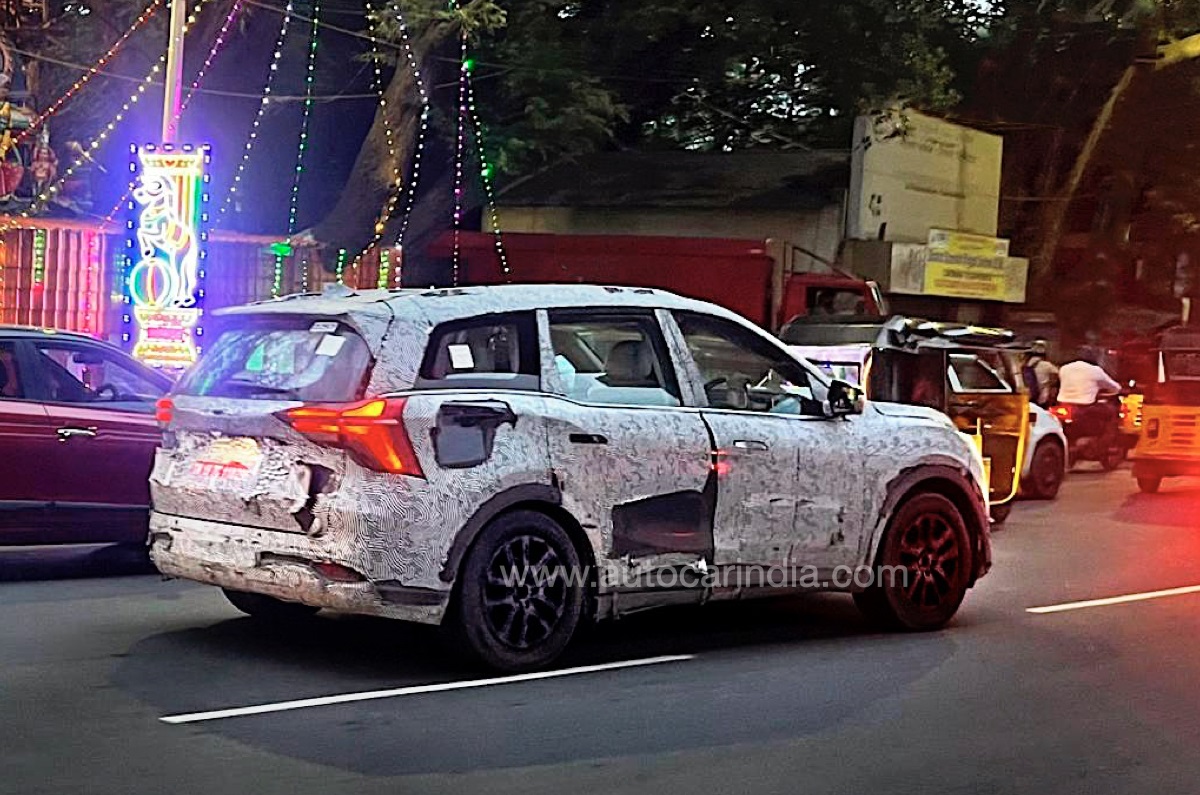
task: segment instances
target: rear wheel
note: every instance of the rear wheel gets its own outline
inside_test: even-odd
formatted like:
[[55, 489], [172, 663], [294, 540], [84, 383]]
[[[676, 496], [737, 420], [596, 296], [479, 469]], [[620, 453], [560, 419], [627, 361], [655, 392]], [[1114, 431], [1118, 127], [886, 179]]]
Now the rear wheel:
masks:
[[1163, 478], [1159, 476], [1142, 476], [1137, 478], [1137, 482], [1140, 492], [1147, 494], [1154, 494], [1159, 491]]
[[1056, 496], [1065, 477], [1065, 455], [1062, 445], [1052, 441], [1043, 441], [1036, 447], [1031, 465], [1029, 482], [1027, 486], [1028, 496], [1035, 499], [1053, 500]]
[[1112, 471], [1118, 468], [1125, 459], [1126, 455], [1126, 449], [1121, 444], [1113, 444], [1105, 452], [1100, 462], [1104, 471]]
[[1005, 523], [1009, 517], [1012, 511], [1012, 503], [1006, 503], [999, 505], [993, 505], [990, 510], [990, 519], [993, 525], [1001, 525]]
[[875, 580], [868, 589], [854, 595], [855, 602], [869, 618], [887, 627], [915, 631], [926, 631], [941, 628], [955, 615], [965, 596], [971, 573], [972, 555], [969, 535], [962, 517], [954, 503], [940, 494], [925, 493], [914, 496], [899, 508], [885, 532], [876, 561]]
[[240, 611], [255, 618], [282, 621], [289, 621], [305, 618], [318, 612], [320, 608], [308, 605], [280, 600], [269, 596], [223, 588], [222, 591], [229, 602]]
[[565, 531], [551, 518], [535, 511], [515, 511], [490, 522], [473, 545], [462, 568], [453, 611], [447, 627], [459, 647], [489, 667], [506, 671], [524, 671], [547, 665], [562, 653], [577, 629], [583, 613], [585, 594], [579, 555]]

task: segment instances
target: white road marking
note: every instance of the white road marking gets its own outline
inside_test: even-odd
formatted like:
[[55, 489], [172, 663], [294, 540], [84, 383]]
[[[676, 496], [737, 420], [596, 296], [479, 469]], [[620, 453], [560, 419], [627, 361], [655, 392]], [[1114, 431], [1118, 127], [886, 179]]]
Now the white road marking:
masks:
[[669, 655], [656, 657], [576, 667], [565, 669], [513, 675], [493, 678], [413, 686], [393, 689], [344, 694], [202, 712], [163, 716], [160, 720], [169, 724], [183, 724], [323, 706], [438, 692], [477, 688], [646, 666], [685, 661], [695, 659], [695, 655]]
[[1037, 614], [1047, 614], [1096, 607], [1100, 607], [1188, 594], [1200, 593], [1200, 585], [1193, 585], [1163, 590], [1081, 601], [1048, 606], [1027, 608], [1027, 612]]

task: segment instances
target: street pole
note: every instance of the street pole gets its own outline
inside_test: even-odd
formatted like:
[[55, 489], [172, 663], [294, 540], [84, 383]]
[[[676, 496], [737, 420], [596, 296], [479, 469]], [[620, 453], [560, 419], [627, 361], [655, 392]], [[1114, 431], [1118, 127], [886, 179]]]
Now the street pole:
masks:
[[162, 126], [162, 143], [169, 144], [175, 142], [181, 97], [184, 41], [184, 30], [186, 19], [187, 0], [170, 0], [171, 7], [166, 69]]

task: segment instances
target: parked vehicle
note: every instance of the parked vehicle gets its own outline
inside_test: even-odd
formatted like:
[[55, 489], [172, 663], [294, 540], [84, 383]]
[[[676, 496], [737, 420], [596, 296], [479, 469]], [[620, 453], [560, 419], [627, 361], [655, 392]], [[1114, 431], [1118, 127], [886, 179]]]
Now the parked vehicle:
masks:
[[[887, 309], [878, 285], [823, 265], [818, 272], [799, 263], [816, 261], [785, 241], [650, 236], [505, 233], [506, 258], [523, 281], [537, 283], [595, 283], [657, 288], [718, 304], [774, 331], [797, 316], [882, 315]], [[458, 284], [505, 284], [510, 278], [498, 261], [494, 235], [486, 233], [458, 233], [459, 263]], [[454, 243], [447, 239], [434, 244], [432, 253], [449, 257]]]
[[810, 360], [822, 370], [864, 385], [868, 398], [934, 407], [952, 417], [960, 429], [973, 435], [990, 467], [991, 517], [997, 525], [1007, 518], [1017, 494], [1049, 499], [1055, 498], [1065, 473], [1065, 439], [1059, 426], [1014, 386], [1016, 374], [1011, 368], [1013, 335], [1005, 330], [940, 323], [896, 316], [887, 321], [871, 318], [850, 318], [835, 323], [815, 318], [796, 320], [780, 333], [793, 352]]
[[1157, 493], [1164, 478], [1200, 474], [1200, 352], [1200, 329], [1181, 326], [1164, 330], [1156, 342], [1158, 364], [1156, 381], [1148, 384], [1142, 411], [1142, 433], [1132, 453], [1133, 474], [1142, 493]]
[[1112, 409], [1110, 422], [1102, 422], [1096, 417], [1087, 416], [1080, 406], [1062, 403], [1052, 405], [1051, 412], [1061, 423], [1068, 441], [1068, 465], [1072, 467], [1080, 461], [1098, 462], [1105, 471], [1115, 470], [1126, 458], [1128, 447], [1125, 436], [1122, 432], [1123, 412], [1120, 396], [1101, 396], [1098, 400], [1110, 405]]
[[[969, 587], [990, 568], [990, 545], [982, 458], [946, 417], [928, 409], [877, 403], [864, 409], [850, 386], [830, 381], [768, 334], [728, 310], [656, 290], [589, 286], [517, 286], [353, 293], [347, 289], [262, 303], [224, 312], [214, 344], [161, 406], [167, 429], [152, 475], [151, 557], [163, 573], [221, 586], [236, 607], [256, 617], [280, 619], [325, 608], [442, 625], [471, 654], [491, 666], [512, 670], [546, 665], [562, 651], [581, 623], [660, 605], [782, 594], [795, 589], [849, 590], [866, 613], [893, 627], [931, 630], [951, 620]], [[898, 566], [900, 583], [838, 579], [837, 572], [866, 571], [876, 564]]]
[[171, 381], [113, 347], [82, 335], [40, 329], [0, 326], [0, 544], [30, 545], [64, 543], [146, 542], [149, 499], [148, 478], [160, 434], [154, 415], [155, 401], [168, 391]]

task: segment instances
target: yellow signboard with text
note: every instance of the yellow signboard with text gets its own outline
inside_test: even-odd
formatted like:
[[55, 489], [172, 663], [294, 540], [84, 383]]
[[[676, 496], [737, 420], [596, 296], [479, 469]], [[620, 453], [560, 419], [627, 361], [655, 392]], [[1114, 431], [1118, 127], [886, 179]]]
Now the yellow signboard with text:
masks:
[[947, 297], [999, 301], [1011, 300], [1009, 240], [936, 229], [929, 232], [927, 256], [924, 272], [924, 294]]

